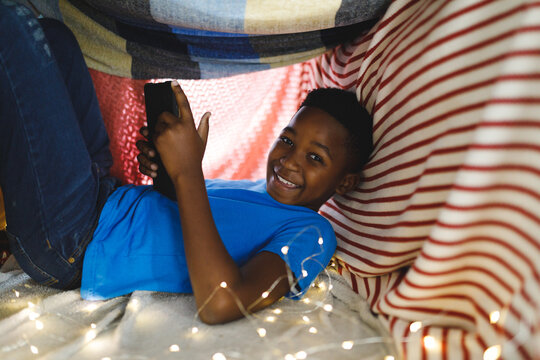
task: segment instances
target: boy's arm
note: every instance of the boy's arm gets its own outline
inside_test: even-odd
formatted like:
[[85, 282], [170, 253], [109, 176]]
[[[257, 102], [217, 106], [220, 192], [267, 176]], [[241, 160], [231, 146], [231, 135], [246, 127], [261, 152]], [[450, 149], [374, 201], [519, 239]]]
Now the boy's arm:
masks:
[[[200, 316], [203, 321], [209, 323], [222, 323], [242, 317], [244, 309], [255, 311], [276, 301], [289, 291], [286, 263], [277, 255], [269, 252], [261, 252], [242, 267], [238, 267], [227, 251], [222, 241], [214, 223], [206, 191], [205, 181], [201, 165], [208, 134], [208, 113], [204, 115], [198, 128], [196, 130], [187, 98], [179, 86], [173, 83], [173, 90], [177, 99], [180, 117], [167, 113], [162, 114], [156, 126], [156, 136], [154, 142], [165, 167], [175, 186], [184, 240], [184, 244], [189, 274]], [[273, 290], [266, 293], [272, 286]]]

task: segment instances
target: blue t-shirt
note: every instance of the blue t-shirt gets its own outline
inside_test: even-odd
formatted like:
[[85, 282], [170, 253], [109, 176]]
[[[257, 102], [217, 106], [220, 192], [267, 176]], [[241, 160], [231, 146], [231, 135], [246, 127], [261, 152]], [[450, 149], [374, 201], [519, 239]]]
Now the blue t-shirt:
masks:
[[[182, 233], [177, 203], [167, 198], [148, 186], [125, 185], [119, 188], [109, 197], [103, 209], [92, 241], [87, 248], [83, 264], [81, 294], [83, 298], [92, 300], [105, 299], [130, 293], [136, 290], [143, 290], [186, 293], [192, 293], [184, 250]], [[286, 262], [298, 282], [286, 296], [298, 300], [321, 270], [325, 268], [336, 248], [335, 234], [329, 222], [318, 213], [308, 208], [283, 204], [273, 199], [266, 191], [265, 180], [247, 181], [206, 180], [209, 202], [216, 227], [227, 250], [237, 264], [241, 266], [257, 253], [263, 251], [275, 252]]]

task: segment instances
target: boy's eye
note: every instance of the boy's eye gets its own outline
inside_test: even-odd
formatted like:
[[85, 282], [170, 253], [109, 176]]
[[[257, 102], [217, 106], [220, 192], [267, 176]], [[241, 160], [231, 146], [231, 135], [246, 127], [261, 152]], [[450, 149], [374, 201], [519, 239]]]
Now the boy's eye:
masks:
[[319, 156], [316, 154], [308, 154], [309, 158], [317, 162], [323, 163], [323, 159]]
[[294, 145], [293, 144], [293, 143], [288, 137], [284, 136], [280, 136], [280, 138], [279, 139], [284, 143], [290, 146]]

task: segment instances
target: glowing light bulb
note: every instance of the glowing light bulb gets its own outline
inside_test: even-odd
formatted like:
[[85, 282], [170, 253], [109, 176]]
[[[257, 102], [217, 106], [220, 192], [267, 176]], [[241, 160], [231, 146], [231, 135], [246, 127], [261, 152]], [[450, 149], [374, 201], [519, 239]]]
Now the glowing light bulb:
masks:
[[258, 328], [257, 331], [258, 335], [261, 337], [267, 336], [266, 335], [266, 329], [262, 328]]
[[346, 350], [348, 350], [352, 349], [352, 348], [354, 344], [354, 342], [352, 341], [346, 341], [342, 342], [342, 348]]
[[44, 324], [41, 321], [37, 320], [36, 319], [35, 326], [37, 330], [41, 330], [44, 328]]
[[305, 304], [309, 304], [310, 303], [310, 299], [309, 298], [305, 298], [302, 300]]
[[84, 308], [85, 311], [90, 312], [91, 312], [97, 309], [98, 308], [97, 304], [93, 303], [92, 303], [88, 305]]
[[295, 354], [295, 358], [298, 359], [302, 360], [307, 358], [307, 353], [304, 351], [300, 351]]
[[37, 319], [40, 315], [39, 313], [32, 311], [29, 314], [29, 319], [32, 320], [32, 321]]
[[306, 270], [302, 270], [302, 273], [303, 277], [307, 277], [308, 276], [308, 272]]
[[111, 358], [109, 357], [105, 357], [101, 358], [101, 360], [111, 360]]
[[409, 328], [412, 333], [414, 333], [421, 329], [422, 327], [422, 322], [418, 321], [411, 323]]
[[328, 312], [331, 312], [333, 310], [333, 306], [330, 304], [325, 304], [323, 307], [324, 310]]
[[437, 346], [437, 342], [435, 338], [433, 336], [427, 335], [428, 336], [424, 336], [423, 340], [424, 346], [426, 349], [431, 350], [435, 349]]
[[318, 242], [319, 245], [322, 245], [323, 243], [323, 238], [321, 237], [319, 237]]
[[285, 256], [288, 252], [289, 248], [288, 246], [283, 246], [281, 249], [281, 251]]
[[94, 329], [87, 331], [87, 334], [86, 332], [85, 337], [86, 341], [90, 341], [96, 338], [97, 334], [97, 333]]
[[199, 332], [199, 331], [198, 327], [193, 327], [191, 330], [192, 334], [195, 334]]
[[333, 285], [331, 283], [329, 286], [329, 290], [332, 290], [333, 289]]
[[228, 285], [227, 284], [225, 281], [223, 281], [220, 283], [220, 287], [223, 288], [227, 288]]
[[96, 329], [97, 327], [98, 326], [94, 323], [90, 323], [92, 324], [90, 325], [92, 329]]
[[29, 308], [34, 308], [35, 306], [35, 304], [29, 301], [28, 303], [27, 303]]
[[38, 354], [39, 352], [37, 347], [33, 345], [32, 346], [31, 344], [30, 349], [33, 354]]
[[[135, 312], [139, 310], [140, 304], [139, 300], [131, 298], [128, 303], [127, 307], [129, 311], [131, 311]], [[97, 306], [96, 307], [97, 309]]]
[[304, 315], [302, 318], [304, 322], [309, 323], [310, 321], [309, 317]]
[[395, 360], [394, 356], [388, 355], [384, 357], [384, 360]]
[[284, 358], [286, 360], [295, 360], [297, 359], [293, 356], [295, 355], [290, 354], [286, 354]]
[[324, 282], [320, 282], [318, 285], [318, 286], [321, 290], [325, 290], [326, 288], [326, 283]]
[[282, 313], [282, 310], [278, 308], [278, 309], [273, 310], [274, 315], [275, 314], [279, 314], [278, 315]]
[[13, 290], [15, 294], [16, 297], [18, 298], [20, 295], [19, 291], [15, 290]]
[[310, 333], [315, 334], [318, 332], [317, 328], [315, 327], [310, 327], [309, 330]]
[[169, 349], [170, 352], [179, 352], [180, 350], [180, 349], [179, 345], [175, 344], [174, 344], [170, 346]]
[[500, 317], [500, 312], [498, 311], [494, 311], [489, 314], [490, 319], [490, 323], [493, 324], [497, 323], [499, 321]]
[[263, 298], [267, 298], [269, 296], [269, 292], [267, 291], [266, 291], [262, 293], [261, 296]]
[[277, 319], [273, 316], [268, 316], [267, 318], [266, 316], [266, 321], [271, 322], [273, 322]]
[[483, 355], [483, 360], [495, 360], [499, 358], [501, 354], [501, 346], [499, 345], [495, 345], [486, 349]]
[[212, 360], [226, 360], [226, 358], [224, 354], [222, 353], [216, 353], [212, 356]]

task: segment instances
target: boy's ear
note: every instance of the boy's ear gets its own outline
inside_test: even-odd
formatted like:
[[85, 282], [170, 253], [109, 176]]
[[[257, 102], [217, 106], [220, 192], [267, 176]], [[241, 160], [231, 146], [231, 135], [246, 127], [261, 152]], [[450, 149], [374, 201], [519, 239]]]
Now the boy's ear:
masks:
[[360, 181], [360, 174], [356, 173], [347, 173], [341, 181], [337, 188], [335, 192], [340, 195], [343, 195], [348, 192], [352, 190], [357, 186]]

